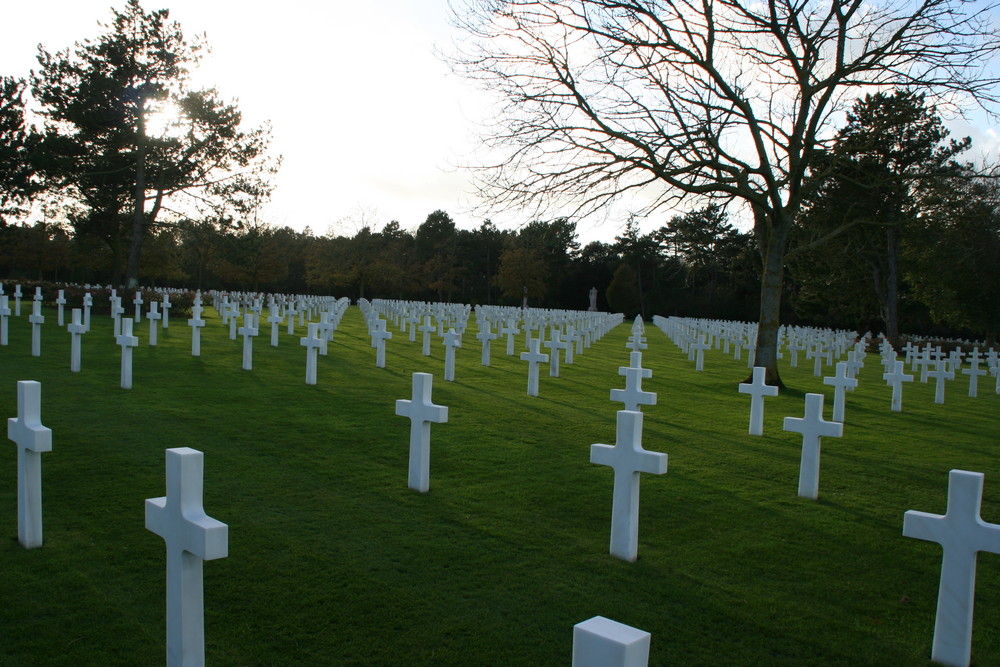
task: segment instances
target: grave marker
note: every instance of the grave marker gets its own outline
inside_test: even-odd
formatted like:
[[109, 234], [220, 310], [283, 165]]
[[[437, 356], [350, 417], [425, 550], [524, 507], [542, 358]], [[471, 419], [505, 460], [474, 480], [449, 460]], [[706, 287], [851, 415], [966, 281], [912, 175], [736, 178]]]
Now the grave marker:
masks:
[[72, 322], [67, 328], [71, 336], [71, 372], [79, 372], [81, 367], [81, 349], [82, 335], [87, 331], [85, 326], [82, 322], [82, 316], [81, 309], [73, 308], [71, 315]]
[[154, 300], [150, 302], [150, 309], [147, 313], [147, 319], [149, 322], [149, 340], [148, 344], [152, 347], [157, 345], [158, 331], [162, 315], [158, 309], [158, 302]]
[[947, 370], [947, 366], [945, 361], [938, 361], [936, 364], [936, 369], [932, 371], [926, 371], [926, 377], [935, 379], [935, 404], [944, 404], [944, 398], [945, 380], [953, 380], [955, 376], [953, 371]]
[[887, 372], [883, 374], [883, 378], [892, 388], [892, 396], [891, 411], [901, 412], [902, 388], [902, 383], [907, 382], [912, 382], [915, 376], [904, 373], [904, 362], [901, 360], [895, 360], [892, 373]]
[[836, 375], [832, 377], [824, 377], [823, 383], [834, 387], [834, 398], [833, 421], [841, 423], [844, 423], [845, 401], [845, 391], [854, 389], [858, 384], [858, 380], [849, 375], [849, 364], [846, 362], [838, 362], [836, 365]]
[[166, 548], [166, 653], [168, 666], [204, 665], [204, 606], [203, 561], [228, 557], [228, 526], [206, 515], [203, 508], [204, 455], [200, 451], [185, 447], [166, 450], [166, 496], [145, 500], [145, 527], [165, 540]]
[[132, 348], [138, 346], [138, 338], [133, 335], [133, 320], [124, 317], [121, 321], [121, 332], [116, 338], [117, 344], [122, 347], [121, 368], [121, 387], [129, 390], [132, 386]]
[[306, 384], [313, 385], [317, 384], [317, 356], [319, 348], [327, 346], [327, 341], [318, 335], [318, 325], [315, 323], [309, 323], [307, 327], [308, 335], [300, 339], [300, 345], [307, 347], [306, 378]]
[[200, 317], [203, 311], [203, 307], [197, 299], [191, 309], [191, 318], [187, 321], [192, 330], [192, 356], [196, 357], [200, 356], [200, 328], [205, 326], [206, 322]]
[[651, 637], [649, 633], [601, 616], [596, 616], [573, 627], [573, 637], [572, 667], [647, 667]]
[[8, 296], [4, 295], [0, 295], [0, 346], [4, 346], [8, 345], [8, 318], [11, 314], [11, 310], [9, 306]]
[[454, 328], [450, 328], [448, 332], [444, 336], [443, 343], [446, 349], [444, 379], [447, 381], [454, 381], [455, 375], [455, 349], [461, 346], [461, 336], [456, 332]]
[[540, 352], [540, 341], [536, 338], [530, 338], [530, 351], [520, 353], [520, 360], [529, 362], [528, 375], [528, 384], [527, 395], [537, 397], [539, 394], [539, 377], [538, 364], [548, 361], [548, 355]]
[[412, 400], [396, 400], [395, 415], [407, 417], [411, 420], [408, 481], [408, 487], [419, 492], [427, 492], [429, 488], [430, 423], [447, 423], [448, 415], [448, 407], [433, 404], [431, 398], [433, 375], [426, 373], [412, 373]]
[[610, 551], [611, 555], [633, 563], [637, 558], [639, 493], [640, 472], [663, 475], [667, 470], [667, 454], [644, 450], [641, 443], [643, 423], [643, 413], [623, 410], [617, 412], [616, 445], [592, 444], [590, 462], [614, 468], [614, 483]]
[[657, 393], [642, 390], [642, 379], [651, 377], [653, 371], [641, 367], [641, 356], [641, 352], [631, 352], [634, 358], [637, 354], [640, 359], [633, 359], [633, 367], [619, 367], [618, 372], [626, 378], [626, 389], [611, 389], [610, 394], [610, 400], [624, 403], [624, 409], [628, 411], [641, 411], [640, 405], [656, 405]]
[[765, 379], [766, 369], [762, 367], [754, 367], [752, 374], [753, 379], [751, 383], [742, 383], [738, 385], [739, 393], [751, 394], [751, 402], [749, 428], [749, 435], [762, 435], [764, 407], [763, 398], [767, 396], [778, 396], [779, 387], [766, 384]]
[[946, 514], [938, 515], [911, 510], [904, 513], [903, 536], [939, 543], [943, 551], [932, 652], [932, 660], [946, 665], [965, 666], [970, 664], [977, 552], [1000, 553], [1000, 525], [985, 523], [980, 516], [984, 478], [982, 473], [951, 469], [950, 473]]
[[824, 396], [821, 394], [807, 393], [805, 403], [805, 413], [803, 418], [784, 417], [784, 430], [802, 434], [802, 448], [798, 489], [798, 496], [813, 499], [818, 499], [818, 491], [820, 456], [820, 442], [822, 436], [842, 437], [843, 424], [823, 420], [823, 410]]
[[18, 418], [8, 418], [7, 436], [18, 446], [18, 541], [24, 548], [35, 548], [43, 545], [41, 481], [41, 453], [52, 451], [51, 430], [40, 423], [41, 398], [41, 384], [35, 381], [19, 381], [17, 385], [18, 407]]
[[386, 329], [386, 321], [378, 318], [374, 330], [371, 335], [376, 347], [376, 366], [379, 368], [385, 368], [385, 358], [386, 340], [391, 339], [393, 334]]
[[41, 301], [35, 300], [32, 305], [33, 311], [28, 319], [31, 324], [31, 356], [40, 357], [41, 333], [41, 325], [45, 322], [45, 318], [41, 313]]
[[61, 327], [64, 326], [64, 307], [67, 302], [65, 298], [65, 290], [61, 289], [57, 292], [56, 304], [57, 306], [57, 325]]
[[247, 371], [252, 370], [252, 354], [253, 338], [258, 335], [259, 331], [253, 314], [248, 312], [244, 316], [244, 324], [239, 328], [238, 333], [243, 337], [242, 362], [242, 369]]

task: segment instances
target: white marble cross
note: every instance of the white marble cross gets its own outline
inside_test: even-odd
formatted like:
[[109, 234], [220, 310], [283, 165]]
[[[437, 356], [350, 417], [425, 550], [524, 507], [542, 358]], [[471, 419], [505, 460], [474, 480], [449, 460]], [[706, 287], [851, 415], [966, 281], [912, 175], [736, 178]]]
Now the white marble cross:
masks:
[[122, 316], [124, 313], [124, 309], [121, 305], [121, 298], [112, 296], [110, 300], [110, 313], [114, 323], [113, 330], [113, 334], [116, 339], [121, 333], [121, 328]]
[[559, 377], [560, 369], [560, 351], [566, 348], [567, 344], [561, 340], [560, 332], [556, 327], [552, 327], [550, 331], [550, 339], [543, 344], [550, 349], [549, 357], [550, 365], [549, 373], [550, 377]]
[[538, 364], [548, 361], [548, 355], [540, 352], [540, 341], [536, 338], [530, 338], [530, 351], [520, 353], [520, 360], [529, 362], [528, 375], [528, 382], [527, 395], [537, 397], [539, 394], [539, 375]]
[[435, 331], [435, 327], [431, 322], [431, 316], [425, 316], [422, 324], [417, 328], [422, 334], [422, 356], [430, 356], [430, 334]]
[[273, 304], [270, 307], [270, 313], [267, 320], [271, 325], [270, 340], [270, 345], [274, 347], [278, 347], [278, 342], [279, 326], [283, 319], [283, 318], [279, 313], [278, 307]]
[[902, 383], [907, 382], [912, 382], [915, 376], [904, 373], [904, 362], [901, 360], [895, 360], [892, 372], [883, 373], [883, 378], [892, 388], [892, 396], [891, 411], [901, 411], [902, 391]]
[[154, 300], [149, 303], [149, 310], [147, 313], [147, 319], [149, 322], [149, 339], [148, 344], [152, 347], [157, 345], [158, 333], [162, 316], [158, 309], [159, 303]]
[[253, 338], [259, 334], [259, 329], [256, 323], [254, 314], [249, 312], [244, 315], [244, 323], [238, 330], [239, 335], [243, 336], [242, 361], [242, 370], [252, 370]]
[[168, 666], [204, 666], [204, 606], [203, 561], [228, 557], [228, 525], [205, 515], [203, 504], [204, 455], [200, 451], [184, 447], [166, 450], [166, 497], [145, 499], [145, 528], [165, 539], [166, 547], [166, 653]]
[[590, 462], [614, 468], [614, 482], [610, 550], [611, 555], [632, 562], [637, 559], [639, 494], [640, 472], [663, 475], [667, 470], [667, 454], [645, 450], [642, 446], [643, 413], [623, 410], [617, 412], [616, 433], [616, 444], [612, 446], [601, 444], [592, 444]]
[[93, 303], [93, 297], [89, 292], [84, 295], [83, 302], [83, 321], [87, 333], [90, 329], [90, 316]]
[[476, 336], [480, 341], [482, 346], [481, 359], [481, 365], [489, 367], [491, 364], [491, 341], [499, 336], [492, 332], [490, 321], [483, 319], [482, 326]]
[[315, 323], [309, 323], [307, 327], [308, 335], [300, 339], [300, 345], [307, 347], [306, 378], [306, 384], [313, 385], [317, 384], [317, 360], [318, 352], [321, 347], [326, 347], [327, 341], [318, 335], [318, 325]]
[[170, 300], [169, 294], [163, 294], [161, 306], [162, 320], [162, 329], [169, 329], [169, 312], [172, 307]]
[[295, 316], [297, 312], [293, 303], [289, 303], [286, 308], [287, 324], [286, 334], [290, 336], [294, 335], [295, 321]]
[[965, 368], [960, 371], [964, 374], [969, 375], [969, 382], [968, 397], [977, 398], [978, 376], [987, 374], [987, 369], [979, 369], [979, 358], [970, 356], [970, 368]]
[[126, 318], [121, 318], [121, 332], [116, 338], [116, 342], [122, 348], [121, 367], [121, 387], [129, 390], [132, 386], [132, 348], [138, 347], [138, 338], [133, 335], [133, 320]]
[[0, 295], [0, 346], [4, 346], [8, 345], [8, 319], [12, 313], [9, 305], [8, 295]]
[[16, 284], [14, 289], [13, 295], [15, 299], [15, 308], [14, 317], [20, 317], [21, 313], [21, 303], [22, 293], [20, 284]]
[[514, 356], [514, 337], [521, 332], [517, 327], [517, 319], [511, 318], [501, 325], [500, 326], [500, 336], [507, 336], [507, 356], [509, 357]]
[[931, 660], [942, 664], [965, 667], [970, 664], [977, 552], [1000, 553], [1000, 525], [985, 523], [980, 515], [984, 478], [982, 473], [959, 470], [950, 470], [947, 509], [943, 516], [911, 510], [904, 513], [903, 536], [935, 542], [942, 546], [943, 553]]
[[67, 302], [65, 295], [65, 290], [61, 289], [57, 292], [56, 304], [57, 306], [57, 325], [61, 327], [64, 326], [64, 307]]
[[935, 404], [944, 404], [944, 391], [945, 387], [944, 380], [954, 380], [954, 372], [947, 369], [947, 365], [945, 361], [937, 361], [935, 370], [931, 371], [926, 371], [926, 377], [935, 379]]
[[647, 667], [651, 637], [650, 633], [600, 616], [596, 616], [574, 626], [573, 631], [572, 667]]
[[444, 379], [447, 381], [454, 381], [455, 377], [455, 349], [461, 347], [461, 335], [456, 332], [454, 328], [450, 328], [443, 338], [443, 343], [445, 347], [445, 362]]
[[45, 318], [41, 313], [41, 301], [35, 300], [32, 304], [33, 312], [28, 318], [31, 325], [31, 355], [35, 357], [40, 357], [41, 337], [41, 325], [45, 322]]
[[838, 362], [836, 365], [836, 374], [832, 377], [823, 377], [823, 383], [834, 387], [834, 396], [833, 421], [843, 423], [845, 410], [845, 396], [846, 390], [852, 390], [858, 386], [858, 380], [849, 375], [849, 364], [846, 362]]
[[695, 352], [696, 371], [700, 372], [703, 371], [704, 357], [704, 352], [709, 349], [711, 349], [711, 345], [705, 341], [704, 335], [698, 337], [697, 341], [691, 343], [691, 349]]
[[574, 325], [568, 325], [562, 339], [566, 344], [564, 362], [569, 365], [574, 364], [574, 354], [582, 352], [583, 337], [576, 331]]
[[778, 396], [779, 387], [767, 385], [765, 381], [766, 369], [762, 367], [754, 367], [752, 373], [752, 383], [739, 383], [738, 388], [739, 393], [751, 394], [749, 429], [749, 435], [762, 435], [764, 408], [763, 397], [768, 396]]
[[142, 298], [141, 291], [137, 291], [133, 300], [135, 310], [134, 319], [134, 323], [137, 324], [141, 323], [141, 307], [144, 302]]
[[41, 404], [41, 384], [35, 381], [19, 381], [17, 385], [18, 417], [8, 419], [7, 436], [18, 446], [18, 541], [26, 548], [40, 547], [43, 543], [41, 477], [41, 453], [52, 451], [51, 430], [41, 424], [40, 416]]
[[371, 332], [372, 339], [375, 344], [376, 352], [376, 366], [379, 368], [385, 368], [385, 362], [386, 340], [393, 338], [392, 332], [388, 331], [386, 327], [386, 321], [378, 318], [376, 322], [374, 331]]
[[191, 307], [191, 318], [187, 321], [192, 330], [192, 356], [200, 356], [200, 329], [205, 326], [206, 322], [201, 317], [203, 311], [203, 307], [197, 302]]
[[[642, 390], [642, 379], [651, 377], [653, 371], [641, 367], [641, 358], [639, 361], [633, 360], [633, 366], [627, 367], [619, 367], [618, 373], [626, 378], [626, 389], [611, 389], [610, 394], [610, 400], [624, 403], [624, 409], [630, 411], [641, 411], [640, 405], [656, 405], [657, 393]], [[641, 355], [641, 352], [633, 352], [632, 356]]]
[[820, 394], [808, 393], [805, 398], [805, 413], [803, 418], [784, 417], [784, 430], [802, 434], [802, 448], [798, 489], [798, 496], [813, 499], [818, 499], [818, 492], [820, 457], [820, 445], [821, 437], [841, 437], [843, 432], [843, 424], [836, 422], [828, 422], [823, 419], [823, 410], [824, 396]]
[[426, 373], [412, 373], [412, 400], [396, 400], [395, 414], [411, 419], [408, 482], [408, 487], [420, 492], [428, 492], [429, 485], [430, 423], [447, 423], [448, 415], [448, 407], [433, 404], [431, 398], [433, 375]]
[[71, 322], [66, 329], [71, 335], [71, 372], [79, 372], [81, 368], [81, 349], [82, 335], [86, 333], [86, 327], [82, 321], [82, 314], [81, 309], [73, 308], [71, 315]]

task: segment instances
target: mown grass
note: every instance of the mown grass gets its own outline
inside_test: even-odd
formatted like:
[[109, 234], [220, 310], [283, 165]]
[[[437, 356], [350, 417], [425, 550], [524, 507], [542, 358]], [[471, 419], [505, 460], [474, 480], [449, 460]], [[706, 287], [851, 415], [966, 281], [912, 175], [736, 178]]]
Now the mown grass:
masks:
[[[891, 413], [878, 359], [871, 354], [848, 403], [844, 438], [824, 441], [818, 502], [796, 497], [800, 438], [780, 430], [783, 416], [802, 416], [804, 392], [829, 390], [804, 366], [782, 372], [789, 389], [766, 403], [764, 437], [747, 436], [748, 398], [735, 390], [746, 365], [712, 350], [701, 373], [651, 324], [643, 364], [654, 371], [643, 387], [658, 393], [658, 405], [645, 408], [644, 446], [670, 455], [667, 475], [642, 477], [638, 563], [625, 563], [608, 555], [612, 472], [588, 462], [592, 442], [614, 443], [616, 403], [608, 401], [610, 388], [624, 386], [616, 368], [628, 364], [627, 324], [614, 330], [551, 380], [543, 369], [539, 398], [526, 396], [526, 366], [494, 342], [492, 367], [482, 367], [473, 325], [457, 358], [456, 383], [443, 382], [443, 345], [427, 358], [397, 330], [388, 345], [386, 369], [377, 369], [358, 308], [351, 307], [319, 367], [319, 385], [305, 386], [305, 350], [282, 330], [279, 348], [270, 348], [267, 327], [255, 342], [254, 370], [241, 370], [241, 348], [211, 311], [200, 358], [190, 357], [190, 329], [175, 317], [155, 348], [146, 347], [147, 323], [137, 326], [133, 390], [119, 389], [119, 348], [113, 343], [108, 317], [98, 317], [83, 342], [83, 371], [69, 373], [69, 336], [47, 310], [40, 358], [31, 357], [27, 317], [10, 321], [10, 346], [0, 348], [0, 415], [16, 416], [16, 380], [42, 382], [43, 423], [53, 430], [54, 451], [43, 456], [45, 546], [28, 552], [17, 544], [15, 447], [8, 441], [0, 487], [0, 665], [157, 665], [164, 657], [164, 547], [160, 538], [144, 529], [144, 499], [164, 494], [164, 449], [188, 445], [205, 452], [205, 510], [230, 526], [230, 557], [205, 564], [207, 660], [212, 665], [553, 665], [569, 663], [572, 624], [599, 614], [652, 632], [651, 665], [925, 665], [929, 663], [940, 562], [940, 547], [900, 535], [905, 509], [944, 513], [949, 469], [985, 472], [984, 520], [1000, 523], [999, 398], [985, 382], [977, 400], [965, 397], [965, 381], [950, 383], [945, 406], [933, 404], [933, 384], [906, 384], [902, 414]], [[394, 415], [394, 400], [409, 397], [411, 372], [435, 373], [434, 402], [449, 407], [450, 422], [432, 427], [431, 492], [420, 495], [406, 488], [409, 420]], [[982, 554], [979, 563], [973, 658], [977, 665], [1000, 664], [1000, 556]]]

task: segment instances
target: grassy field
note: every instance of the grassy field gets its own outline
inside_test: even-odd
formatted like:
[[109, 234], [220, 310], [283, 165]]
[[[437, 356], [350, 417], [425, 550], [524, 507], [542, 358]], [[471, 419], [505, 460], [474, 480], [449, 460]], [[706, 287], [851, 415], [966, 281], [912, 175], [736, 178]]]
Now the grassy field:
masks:
[[[893, 413], [877, 356], [869, 354], [856, 391], [848, 395], [844, 438], [824, 440], [818, 502], [796, 497], [800, 436], [780, 430], [783, 416], [802, 416], [804, 393], [826, 391], [828, 416], [833, 396], [806, 364], [782, 372], [789, 389], [766, 403], [764, 437], [747, 436], [749, 401], [735, 386], [746, 376], [745, 363], [711, 350], [701, 373], [651, 324], [643, 364], [654, 372], [643, 388], [658, 393], [658, 405], [645, 408], [644, 447], [669, 454], [668, 474], [642, 478], [638, 563], [621, 562], [608, 554], [613, 471], [588, 463], [591, 443], [614, 443], [616, 409], [608, 390], [625, 385], [616, 368], [628, 364], [628, 325], [619, 326], [552, 379], [542, 370], [539, 398], [526, 396], [527, 363], [505, 356], [502, 341], [494, 342], [492, 367], [482, 367], [474, 325], [467, 332], [453, 383], [443, 381], [444, 347], [437, 341], [428, 359], [396, 329], [387, 349], [387, 369], [377, 369], [358, 308], [350, 307], [319, 370], [317, 386], [305, 386], [305, 349], [282, 329], [279, 348], [271, 348], [266, 325], [255, 343], [254, 370], [241, 370], [242, 349], [209, 308], [200, 358], [190, 357], [190, 328], [175, 317], [155, 348], [147, 347], [147, 323], [137, 326], [133, 390], [119, 389], [119, 353], [106, 316], [97, 317], [83, 341], [83, 372], [69, 373], [69, 336], [48, 310], [40, 358], [31, 357], [27, 316], [10, 322], [10, 345], [0, 348], [0, 416], [16, 417], [16, 380], [42, 382], [42, 422], [53, 430], [53, 451], [43, 455], [44, 547], [28, 551], [16, 543], [16, 448], [9, 441], [0, 463], [0, 665], [154, 665], [164, 661], [164, 541], [144, 528], [144, 499], [164, 495], [164, 449], [185, 446], [205, 451], [205, 510], [230, 526], [229, 558], [205, 563], [207, 661], [213, 665], [564, 665], [570, 662], [572, 625], [598, 614], [652, 632], [651, 665], [928, 665], [941, 559], [938, 545], [902, 537], [902, 516], [908, 508], [943, 514], [950, 468], [986, 473], [982, 518], [1000, 523], [1000, 402], [990, 378], [980, 386], [980, 399], [966, 398], [966, 377], [949, 384], [945, 406], [933, 404], [933, 384], [906, 384], [901, 414]], [[432, 427], [430, 493], [417, 494], [406, 487], [409, 420], [394, 415], [394, 400], [410, 397], [410, 375], [418, 370], [435, 374], [434, 403], [448, 406], [450, 421]], [[979, 665], [1000, 664], [1000, 555], [980, 555], [972, 661]]]

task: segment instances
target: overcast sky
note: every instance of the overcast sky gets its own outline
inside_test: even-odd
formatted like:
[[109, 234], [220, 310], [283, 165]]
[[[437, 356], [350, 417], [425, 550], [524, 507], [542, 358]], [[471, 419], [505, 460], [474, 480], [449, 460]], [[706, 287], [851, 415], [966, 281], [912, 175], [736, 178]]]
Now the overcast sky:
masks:
[[[143, 0], [147, 11], [166, 6], [189, 39], [203, 33], [212, 50], [193, 77], [199, 86], [215, 86], [224, 98], [237, 98], [246, 122], [254, 124], [269, 120], [273, 127], [273, 150], [285, 157], [274, 196], [264, 215], [266, 222], [323, 233], [343, 219], [336, 231], [352, 235], [361, 220], [378, 228], [393, 219], [412, 231], [435, 209], [447, 210], [460, 227], [471, 228], [482, 223], [482, 216], [471, 210], [476, 202], [467, 172], [454, 168], [471, 152], [475, 125], [490, 113], [490, 102], [467, 82], [453, 75], [433, 50], [449, 48], [455, 31], [448, 24], [447, 0], [373, 0], [362, 2], [337, 2], [326, 0], [163, 0]], [[97, 23], [111, 21], [110, 6], [122, 9], [125, 0], [8, 0], [0, 11], [7, 29], [0, 43], [0, 74], [23, 76], [38, 65], [34, 57], [39, 42], [53, 52], [104, 32]], [[975, 125], [953, 124], [953, 135], [974, 137], [974, 151], [998, 146], [998, 131], [983, 119]], [[612, 240], [624, 223], [624, 212], [602, 223], [579, 223], [581, 241]], [[643, 225], [644, 231], [662, 225], [670, 215], [666, 211], [661, 218]], [[526, 221], [494, 215], [494, 221], [504, 225]]]

